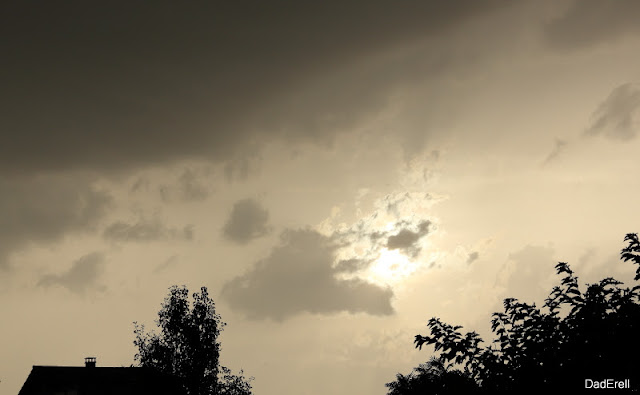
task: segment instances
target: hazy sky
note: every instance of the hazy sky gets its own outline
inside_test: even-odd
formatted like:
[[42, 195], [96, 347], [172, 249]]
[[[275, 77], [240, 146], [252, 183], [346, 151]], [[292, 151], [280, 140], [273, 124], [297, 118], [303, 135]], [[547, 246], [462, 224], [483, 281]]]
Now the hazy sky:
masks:
[[585, 283], [610, 275], [629, 282], [634, 267], [617, 259], [625, 233], [640, 231], [640, 211], [634, 208], [640, 194], [640, 54], [640, 3], [634, 0], [393, 2], [371, 0], [323, 2], [276, 1], [144, 2], [14, 2], [0, 6], [1, 99], [0, 150], [0, 395], [16, 395], [33, 365], [82, 365], [84, 356], [97, 356], [98, 366], [127, 366], [133, 362], [133, 320], [151, 327], [169, 286], [186, 284], [192, 292], [207, 285], [227, 326], [221, 336], [223, 364], [252, 376], [256, 395], [386, 394], [384, 384], [430, 358], [431, 349], [415, 350], [412, 341], [433, 315], [488, 337], [490, 316], [507, 296], [540, 304], [557, 279], [553, 268], [556, 261], [568, 261]]

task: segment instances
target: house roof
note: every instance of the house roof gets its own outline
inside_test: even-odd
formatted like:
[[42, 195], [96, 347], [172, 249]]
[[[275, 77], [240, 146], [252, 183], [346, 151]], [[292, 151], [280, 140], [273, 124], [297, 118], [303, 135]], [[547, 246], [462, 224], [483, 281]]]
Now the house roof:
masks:
[[54, 366], [34, 366], [18, 395], [48, 395], [52, 394], [75, 395], [109, 395], [113, 394], [124, 395], [139, 395], [143, 394], [166, 395], [185, 394], [175, 377], [163, 374], [153, 369], [140, 367], [76, 367]]

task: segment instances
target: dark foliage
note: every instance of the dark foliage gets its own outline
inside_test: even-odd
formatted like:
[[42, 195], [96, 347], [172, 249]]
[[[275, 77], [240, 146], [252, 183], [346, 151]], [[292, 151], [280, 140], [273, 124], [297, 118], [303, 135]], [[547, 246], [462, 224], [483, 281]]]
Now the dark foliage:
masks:
[[159, 312], [157, 324], [160, 328], [160, 333], [145, 333], [144, 326], [135, 323], [134, 333], [136, 337], [134, 344], [138, 349], [135, 359], [141, 366], [150, 367], [178, 378], [189, 395], [251, 395], [251, 384], [241, 375], [233, 375], [229, 369], [219, 364], [220, 344], [217, 340], [225, 324], [215, 310], [215, 304], [208, 294], [206, 287], [202, 287], [200, 293], [193, 293], [193, 305], [191, 306], [188, 299], [188, 289], [184, 287], [172, 286]]
[[474, 380], [468, 375], [457, 369], [452, 369], [447, 367], [444, 358], [437, 358], [433, 357], [427, 362], [420, 365], [407, 375], [397, 374], [396, 381], [385, 384], [389, 389], [388, 395], [417, 395], [447, 393], [472, 394], [477, 392], [477, 386]]
[[[474, 379], [478, 392], [490, 394], [556, 393], [603, 392], [595, 389], [585, 390], [585, 380], [630, 379], [631, 391], [638, 392], [638, 365], [636, 360], [640, 354], [640, 285], [624, 289], [621, 282], [609, 277], [593, 284], [586, 284], [586, 289], [582, 292], [577, 277], [566, 262], [556, 264], [557, 273], [563, 276], [560, 285], [553, 288], [541, 311], [535, 304], [529, 304], [510, 298], [504, 300], [504, 312], [492, 313], [491, 328], [496, 337], [486, 348], [480, 345], [483, 341], [476, 332], [460, 333], [461, 326], [451, 326], [434, 317], [428, 321], [429, 336], [417, 335], [414, 340], [417, 348], [433, 344], [439, 360], [447, 367], [459, 366], [461, 375]], [[621, 259], [640, 265], [640, 245], [637, 234], [627, 234], [624, 240], [629, 245], [621, 251]], [[415, 378], [399, 375], [396, 382], [387, 384], [393, 395], [418, 393], [412, 387], [402, 384]], [[425, 385], [422, 393], [462, 393]], [[640, 266], [636, 272], [635, 280], [640, 279]], [[615, 393], [627, 392], [616, 388]]]

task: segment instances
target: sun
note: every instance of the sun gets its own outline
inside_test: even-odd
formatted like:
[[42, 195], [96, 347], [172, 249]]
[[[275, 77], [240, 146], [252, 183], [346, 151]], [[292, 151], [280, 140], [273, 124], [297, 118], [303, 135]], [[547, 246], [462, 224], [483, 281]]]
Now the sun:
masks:
[[411, 261], [407, 256], [403, 254], [397, 249], [391, 250], [384, 248], [380, 251], [379, 256], [366, 271], [365, 276], [368, 280], [381, 284], [390, 285], [396, 284], [406, 278], [417, 269], [417, 264]]

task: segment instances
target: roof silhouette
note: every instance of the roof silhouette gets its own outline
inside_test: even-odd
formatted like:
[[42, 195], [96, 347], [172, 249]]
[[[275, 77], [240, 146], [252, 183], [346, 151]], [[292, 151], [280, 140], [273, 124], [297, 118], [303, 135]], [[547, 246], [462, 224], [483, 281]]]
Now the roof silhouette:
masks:
[[184, 391], [178, 380], [174, 377], [162, 373], [150, 368], [138, 367], [77, 367], [55, 366], [34, 366], [18, 395], [41, 395], [57, 393], [69, 395], [109, 395], [113, 394], [124, 395], [152, 394], [157, 395], [183, 395]]

